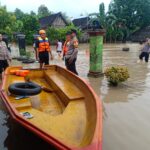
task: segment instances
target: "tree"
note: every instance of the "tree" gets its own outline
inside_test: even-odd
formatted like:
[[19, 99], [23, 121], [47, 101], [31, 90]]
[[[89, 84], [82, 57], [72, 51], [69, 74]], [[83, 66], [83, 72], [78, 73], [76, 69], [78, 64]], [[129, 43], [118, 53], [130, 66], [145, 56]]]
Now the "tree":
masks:
[[[107, 14], [106, 15], [106, 19], [107, 37], [110, 41], [114, 40], [115, 41], [118, 39], [122, 39], [123, 42], [125, 42], [128, 36], [137, 30], [146, 26], [150, 24], [150, 17], [149, 19], [150, 13], [149, 11], [150, 7], [150, 1], [148, 0], [142, 0], [144, 1], [138, 0], [112, 0], [109, 6], [109, 10]], [[101, 14], [103, 14], [102, 11], [103, 10], [103, 6], [101, 3]]]
[[51, 13], [48, 8], [44, 5], [40, 5], [42, 6], [39, 6], [38, 10], [38, 14], [39, 18], [47, 16], [51, 14]]
[[47, 35], [51, 42], [53, 43], [58, 39], [62, 40], [60, 41], [65, 41], [66, 33], [69, 31], [71, 31], [71, 29], [76, 29], [77, 31], [77, 35], [80, 39], [81, 33], [81, 31], [72, 24], [68, 26], [63, 28], [59, 28], [57, 29], [53, 27], [49, 27], [47, 30]]
[[118, 18], [122, 20], [126, 20], [126, 24], [125, 22], [126, 27], [130, 30], [131, 33], [136, 30], [142, 27], [149, 25], [150, 21], [150, 17], [149, 19], [150, 13], [149, 11], [150, 7], [150, 1], [148, 0], [116, 0], [112, 0], [109, 7], [109, 13], [111, 13], [115, 15]]
[[101, 3], [99, 6], [99, 14], [100, 22], [103, 27], [105, 27], [106, 23], [106, 16], [105, 11], [105, 7], [104, 3]]
[[14, 25], [13, 31], [17, 32], [21, 32], [23, 27], [23, 22], [21, 20], [17, 20]]
[[31, 11], [30, 14], [32, 16], [37, 16], [35, 12], [33, 11]]
[[24, 15], [21, 21], [23, 22], [23, 27], [21, 31], [26, 35], [26, 38], [27, 44], [32, 44], [33, 40], [33, 34], [37, 33], [37, 32], [39, 29], [39, 25], [38, 18], [35, 16], [33, 16], [29, 14], [24, 14]]
[[4, 34], [5, 33], [9, 35], [10, 37], [12, 35], [14, 26], [15, 26], [16, 18], [16, 17], [13, 13], [9, 12], [7, 12], [7, 10], [5, 6], [0, 6], [0, 32]]
[[15, 15], [17, 20], [21, 20], [23, 18], [24, 14], [20, 9], [16, 8], [14, 12]]

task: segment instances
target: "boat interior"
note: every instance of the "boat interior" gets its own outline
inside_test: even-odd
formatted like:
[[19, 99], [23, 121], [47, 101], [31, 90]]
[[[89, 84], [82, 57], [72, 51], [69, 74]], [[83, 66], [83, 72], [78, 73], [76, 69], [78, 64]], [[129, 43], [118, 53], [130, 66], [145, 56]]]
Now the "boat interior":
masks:
[[78, 147], [78, 148], [85, 147], [90, 144], [93, 138], [96, 125], [97, 111], [95, 99], [92, 93], [85, 83], [77, 77], [72, 75], [64, 69], [60, 68], [56, 66], [52, 66], [42, 70], [36, 69], [30, 70], [28, 77], [30, 81], [36, 83], [42, 87], [46, 87], [46, 88], [50, 89], [50, 92], [42, 90], [40, 94], [34, 96], [30, 96], [26, 98], [17, 100], [15, 99], [16, 97], [8, 92], [8, 88], [10, 84], [21, 82], [25, 82], [25, 79], [26, 78], [10, 74], [9, 71], [13, 69], [20, 69], [17, 67], [9, 67], [5, 73], [5, 84], [3, 84], [3, 89], [7, 95], [7, 99], [10, 103], [13, 108], [21, 115], [21, 113], [28, 112], [34, 116], [30, 119], [26, 120], [31, 123], [36, 127], [51, 136], [63, 143], [69, 146]]

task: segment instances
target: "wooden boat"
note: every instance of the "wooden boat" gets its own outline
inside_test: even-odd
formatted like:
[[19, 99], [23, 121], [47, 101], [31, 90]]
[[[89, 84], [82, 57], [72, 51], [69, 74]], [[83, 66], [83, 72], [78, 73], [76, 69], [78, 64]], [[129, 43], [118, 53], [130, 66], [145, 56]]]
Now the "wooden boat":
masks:
[[[20, 76], [12, 75], [10, 72], [15, 69], [24, 69], [21, 67], [9, 67], [5, 72], [3, 78], [3, 82], [1, 88], [1, 96], [6, 106], [14, 120], [15, 120], [19, 123], [26, 128], [30, 130], [55, 147], [60, 150], [102, 150], [102, 106], [101, 102], [92, 89], [89, 84], [84, 81], [77, 76], [73, 74], [65, 69], [58, 66], [53, 65], [46, 68], [42, 70], [38, 69], [30, 69], [28, 76], [33, 82], [45, 87], [52, 89], [52, 92], [47, 92], [43, 90], [41, 93], [35, 96], [31, 96], [20, 100], [16, 100], [15, 97], [8, 92], [8, 88], [10, 84], [20, 82], [24, 82], [25, 78]], [[29, 112], [34, 117], [30, 119], [25, 118], [21, 113], [25, 112]], [[33, 98], [39, 105], [39, 107], [35, 107], [32, 103]]]

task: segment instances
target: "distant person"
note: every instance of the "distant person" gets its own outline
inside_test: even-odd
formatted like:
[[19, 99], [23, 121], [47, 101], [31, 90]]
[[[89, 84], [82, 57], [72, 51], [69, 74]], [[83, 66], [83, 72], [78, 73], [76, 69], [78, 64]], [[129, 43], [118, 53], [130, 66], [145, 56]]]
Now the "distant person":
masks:
[[62, 42], [59, 40], [57, 40], [56, 46], [56, 50], [60, 59], [61, 56], [62, 50]]
[[141, 48], [141, 53], [139, 57], [139, 58], [142, 62], [143, 58], [145, 58], [145, 62], [148, 62], [149, 60], [150, 46], [150, 39], [146, 39], [146, 41], [142, 49]]
[[40, 30], [39, 32], [40, 38], [39, 36], [37, 42], [36, 40], [37, 55], [39, 59], [40, 64], [40, 68], [42, 69], [44, 65], [49, 65], [49, 53], [51, 57], [51, 60], [53, 60], [53, 57], [50, 46], [50, 43], [47, 37], [46, 38], [46, 34], [45, 30]]
[[62, 57], [63, 61], [68, 50], [71, 38], [71, 34], [72, 33], [68, 32], [66, 34], [66, 41], [64, 42], [63, 49], [63, 59]]
[[5, 42], [3, 41], [2, 40], [2, 34], [0, 34], [0, 79], [2, 79], [2, 73], [9, 65], [8, 61], [11, 61], [11, 57], [9, 51]]
[[38, 57], [36, 45], [36, 41], [38, 40], [38, 37], [35, 37], [33, 43], [33, 50], [34, 48], [36, 62], [38, 62]]
[[76, 30], [72, 29], [71, 32], [71, 39], [69, 44], [68, 49], [65, 56], [65, 64], [67, 69], [72, 72], [76, 74], [77, 76], [78, 74], [78, 73], [76, 69], [76, 63], [78, 51], [78, 44], [79, 46], [78, 40], [76, 34], [77, 34]]

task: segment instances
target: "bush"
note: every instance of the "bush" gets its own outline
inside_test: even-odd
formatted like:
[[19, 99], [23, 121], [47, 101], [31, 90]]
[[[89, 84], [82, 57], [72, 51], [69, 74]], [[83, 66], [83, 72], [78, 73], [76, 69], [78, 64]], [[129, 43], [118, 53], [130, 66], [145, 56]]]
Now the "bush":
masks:
[[56, 41], [58, 39], [62, 41], [65, 41], [66, 35], [67, 32], [70, 31], [72, 30], [70, 29], [76, 29], [77, 30], [77, 34], [78, 38], [80, 37], [82, 33], [81, 32], [80, 30], [73, 25], [68, 25], [70, 26], [67, 26], [63, 28], [59, 28], [49, 27], [47, 30], [47, 35], [50, 40], [50, 42], [54, 44]]
[[118, 83], [126, 81], [129, 77], [129, 75], [127, 67], [119, 66], [115, 67], [110, 67], [105, 70], [105, 73], [104, 73], [108, 80], [111, 85], [117, 86], [118, 84]]

